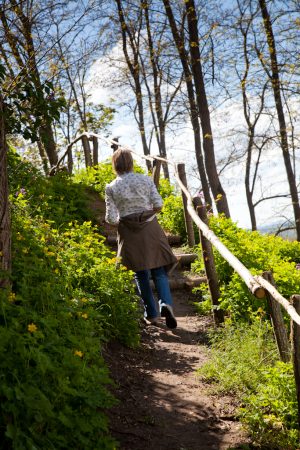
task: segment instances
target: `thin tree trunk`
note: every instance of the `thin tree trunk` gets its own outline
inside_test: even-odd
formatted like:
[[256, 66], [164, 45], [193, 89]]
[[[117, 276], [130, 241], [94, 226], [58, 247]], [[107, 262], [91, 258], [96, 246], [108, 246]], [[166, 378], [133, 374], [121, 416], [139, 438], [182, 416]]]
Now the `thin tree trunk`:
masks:
[[207, 177], [203, 160], [203, 155], [201, 145], [200, 128], [198, 116], [198, 110], [195, 98], [191, 72], [188, 63], [188, 55], [184, 46], [184, 41], [177, 28], [174, 16], [170, 4], [169, 0], [163, 0], [164, 5], [178, 53], [180, 58], [184, 73], [187, 88], [190, 110], [191, 121], [194, 133], [195, 153], [205, 201], [207, 205], [211, 208], [212, 204]]
[[250, 187], [250, 175], [252, 155], [252, 151], [254, 142], [254, 132], [253, 128], [248, 129], [249, 134], [249, 138], [247, 148], [246, 168], [245, 175], [245, 183], [246, 197], [250, 216], [251, 224], [252, 231], [258, 230], [257, 229], [257, 225], [256, 221], [255, 208], [253, 202], [253, 192]]
[[201, 124], [203, 139], [203, 148], [205, 160], [205, 165], [212, 192], [216, 203], [217, 209], [219, 213], [224, 213], [226, 217], [230, 217], [229, 208], [226, 195], [220, 181], [216, 165], [214, 148], [213, 135], [211, 126], [210, 115], [205, 88], [201, 62], [201, 57], [199, 48], [198, 21], [194, 0], [186, 0], [185, 3], [187, 14], [187, 19], [188, 25], [191, 63], [192, 71], [196, 93], [196, 97]]
[[7, 147], [5, 133], [4, 114], [3, 116], [4, 108], [3, 101], [0, 94], [0, 200], [0, 263], [0, 288], [5, 288], [9, 286], [9, 273], [11, 269], [11, 229], [10, 210], [8, 196], [8, 186], [7, 163]]
[[[159, 75], [153, 43], [151, 30], [149, 17], [148, 4], [147, 2], [143, 2], [143, 10], [145, 15], [147, 32], [149, 51], [153, 77], [154, 91], [155, 105], [155, 109], [157, 117], [159, 133], [158, 143], [159, 145], [159, 152], [161, 157], [167, 158], [166, 144], [165, 133], [166, 124], [163, 117], [162, 100], [160, 87], [159, 82]], [[164, 177], [169, 179], [169, 172], [167, 164], [163, 164]]]
[[[128, 28], [126, 23], [121, 0], [115, 0], [118, 10], [119, 19], [122, 38], [122, 43], [124, 56], [131, 75], [133, 79], [135, 87], [135, 92], [138, 114], [138, 123], [143, 149], [144, 155], [146, 156], [150, 154], [150, 151], [147, 143], [145, 131], [144, 115], [143, 98], [140, 77], [139, 55], [135, 46], [133, 38], [131, 32]], [[131, 61], [127, 47], [127, 35], [129, 39], [130, 49], [133, 54], [133, 61]], [[151, 162], [147, 160], [146, 162], [148, 171], [152, 170]]]
[[285, 117], [282, 103], [280, 82], [275, 39], [273, 32], [272, 24], [265, 0], [259, 0], [259, 3], [263, 19], [263, 23], [267, 39], [271, 64], [271, 76], [272, 86], [277, 114], [280, 130], [280, 138], [283, 157], [287, 175], [292, 202], [295, 220], [297, 239], [300, 242], [300, 207], [296, 181], [292, 166], [289, 152], [289, 148]]

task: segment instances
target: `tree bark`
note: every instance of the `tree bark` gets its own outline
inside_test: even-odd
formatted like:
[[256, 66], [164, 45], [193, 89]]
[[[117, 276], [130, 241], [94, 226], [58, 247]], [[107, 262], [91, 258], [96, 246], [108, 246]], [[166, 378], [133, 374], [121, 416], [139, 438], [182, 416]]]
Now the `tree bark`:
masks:
[[202, 68], [200, 51], [199, 49], [198, 20], [194, 0], [186, 0], [185, 2], [189, 35], [190, 55], [192, 72], [193, 76], [199, 115], [200, 117], [203, 140], [203, 148], [205, 159], [205, 165], [212, 192], [215, 200], [217, 209], [219, 213], [224, 213], [226, 217], [230, 217], [229, 208], [226, 195], [220, 181], [216, 166], [212, 128], [211, 126], [210, 115], [206, 93]]
[[[159, 71], [157, 66], [150, 24], [148, 6], [148, 2], [143, 2], [143, 9], [145, 16], [149, 50], [150, 55], [150, 59], [152, 70], [154, 90], [155, 106], [155, 110], [157, 118], [159, 134], [157, 138], [159, 149], [160, 156], [167, 159], [166, 142], [165, 135], [166, 127], [166, 123], [163, 116], [162, 99], [161, 91], [159, 81]], [[167, 164], [162, 164], [164, 175], [165, 178], [169, 179], [169, 172]]]
[[[36, 53], [32, 36], [32, 26], [31, 19], [25, 15], [19, 5], [15, 0], [11, 0], [11, 4], [16, 15], [21, 23], [20, 31], [25, 39], [25, 45], [23, 44], [24, 53], [28, 56], [24, 60], [18, 48], [18, 43], [21, 43], [12, 32], [7, 21], [4, 10], [0, 10], [0, 17], [4, 30], [5, 36], [14, 57], [21, 71], [24, 78], [32, 81], [36, 89], [39, 93], [43, 93], [42, 84], [36, 60]], [[57, 165], [58, 158], [51, 120], [47, 117], [43, 117], [43, 123], [39, 129], [39, 136], [48, 158], [51, 167]], [[43, 159], [43, 155], [40, 151], [41, 158]]]
[[0, 271], [0, 288], [5, 288], [9, 287], [9, 275], [11, 268], [11, 230], [10, 209], [8, 197], [8, 186], [7, 163], [7, 147], [5, 134], [4, 111], [4, 107], [2, 98], [0, 94], [0, 201]]
[[201, 145], [200, 128], [198, 116], [198, 110], [195, 98], [191, 72], [189, 67], [188, 60], [189, 58], [184, 46], [184, 40], [178, 31], [173, 13], [170, 4], [169, 0], [163, 0], [166, 12], [172, 33], [180, 59], [183, 68], [189, 101], [191, 122], [193, 128], [195, 148], [196, 159], [204, 196], [206, 204], [211, 208], [212, 206], [212, 200], [210, 194], [205, 167], [204, 165], [202, 149]]
[[[140, 74], [139, 55], [135, 46], [132, 34], [127, 25], [124, 14], [121, 0], [115, 0], [117, 5], [121, 32], [122, 38], [122, 43], [124, 56], [132, 78], [134, 82], [136, 99], [138, 114], [138, 124], [141, 138], [142, 142], [143, 150], [145, 156], [149, 155], [150, 153], [149, 147], [147, 143], [145, 131], [144, 111], [142, 90], [140, 78]], [[127, 46], [127, 35], [129, 40], [130, 49], [133, 55], [133, 60], [131, 60], [129, 54]], [[146, 162], [148, 171], [151, 172], [152, 168], [151, 162], [147, 160]]]
[[271, 65], [271, 79], [274, 98], [280, 130], [280, 138], [283, 157], [290, 191], [294, 214], [297, 238], [300, 242], [300, 209], [299, 200], [296, 181], [292, 166], [289, 150], [288, 138], [287, 134], [285, 116], [283, 108], [283, 104], [281, 94], [281, 90], [278, 64], [277, 59], [276, 46], [271, 19], [267, 7], [265, 0], [259, 0], [259, 3], [262, 15], [265, 32], [267, 39], [268, 46]]
[[[184, 214], [186, 233], [187, 231], [188, 244], [191, 248], [195, 246], [195, 237], [194, 232], [193, 221], [189, 213], [187, 205], [187, 200], [186, 196], [182, 190], [182, 195]], [[181, 164], [177, 164], [177, 172], [180, 179], [184, 186], [187, 188], [187, 182], [185, 168], [185, 164], [183, 163], [179, 163]]]

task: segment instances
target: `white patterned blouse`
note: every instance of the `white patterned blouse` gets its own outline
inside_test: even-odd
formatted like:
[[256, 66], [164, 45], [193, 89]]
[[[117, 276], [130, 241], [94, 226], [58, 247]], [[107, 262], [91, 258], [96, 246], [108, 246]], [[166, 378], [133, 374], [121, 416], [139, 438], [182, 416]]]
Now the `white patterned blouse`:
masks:
[[156, 188], [156, 187], [151, 178], [145, 175], [138, 173], [129, 172], [124, 174], [118, 175], [116, 179], [106, 186], [105, 192], [106, 212], [105, 220], [109, 223], [114, 224], [118, 224], [120, 218], [124, 217], [130, 214], [151, 210], [154, 208], [160, 208], [163, 203], [162, 199]]

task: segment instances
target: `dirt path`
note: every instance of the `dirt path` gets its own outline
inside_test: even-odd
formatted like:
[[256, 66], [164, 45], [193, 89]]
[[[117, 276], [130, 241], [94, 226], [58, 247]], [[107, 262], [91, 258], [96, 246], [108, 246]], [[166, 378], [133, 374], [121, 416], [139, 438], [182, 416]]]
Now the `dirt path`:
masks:
[[148, 326], [142, 330], [142, 346], [136, 350], [130, 350], [114, 343], [106, 352], [106, 359], [117, 386], [115, 394], [121, 403], [110, 412], [111, 433], [119, 441], [121, 450], [219, 450], [238, 449], [240, 445], [247, 443], [247, 439], [233, 416], [234, 406], [231, 399], [209, 396], [206, 388], [196, 376], [195, 371], [207, 358], [204, 346], [206, 339], [206, 330], [210, 326], [209, 319], [197, 317], [188, 301], [186, 291], [177, 291], [174, 295], [175, 310], [178, 320], [178, 328], [173, 331], [167, 329], [162, 322], [160, 327]]

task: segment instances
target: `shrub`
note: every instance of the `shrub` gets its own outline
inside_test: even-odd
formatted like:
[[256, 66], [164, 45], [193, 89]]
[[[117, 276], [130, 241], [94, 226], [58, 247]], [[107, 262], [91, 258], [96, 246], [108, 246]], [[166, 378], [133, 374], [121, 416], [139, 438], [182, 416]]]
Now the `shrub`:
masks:
[[214, 389], [218, 391], [240, 394], [250, 391], [254, 391], [261, 378], [261, 373], [260, 368], [266, 364], [270, 364], [277, 360], [277, 351], [268, 322], [262, 321], [258, 315], [251, 325], [243, 324], [232, 324], [228, 322], [221, 328], [212, 332], [210, 336], [211, 346], [209, 353], [209, 361], [202, 366], [198, 371], [201, 376], [206, 380], [214, 382]]
[[185, 241], [186, 236], [184, 216], [182, 200], [181, 196], [176, 196], [172, 194], [168, 197], [165, 197], [164, 200], [163, 208], [161, 212], [158, 217], [159, 222], [162, 227], [167, 231], [176, 235], [180, 235]]
[[211, 348], [209, 352], [210, 358], [198, 371], [201, 377], [212, 384], [212, 389], [217, 392], [232, 393], [239, 396], [241, 405], [237, 413], [250, 436], [254, 445], [264, 448], [278, 450], [298, 450], [298, 415], [295, 383], [292, 365], [278, 362], [278, 355], [271, 331], [270, 326], [257, 315], [252, 324], [230, 324], [228, 321], [224, 327], [212, 333], [210, 337], [211, 343]]
[[[99, 193], [100, 197], [104, 199], [105, 193], [105, 185], [113, 181], [116, 176], [113, 170], [112, 166], [111, 161], [106, 161], [108, 162], [101, 163], [96, 166], [84, 168], [76, 172], [73, 176], [73, 181], [84, 186], [88, 187], [92, 187]], [[138, 173], [144, 173], [144, 170], [138, 165], [134, 161], [134, 171]]]
[[[45, 179], [27, 163], [22, 169], [22, 162], [16, 157], [10, 167], [14, 174], [19, 173], [19, 180], [11, 179], [13, 232], [12, 241], [12, 291], [0, 293], [0, 346], [3, 356], [0, 363], [1, 378], [0, 389], [1, 406], [0, 423], [0, 436], [3, 449], [60, 449], [75, 448], [79, 450], [114, 449], [116, 444], [109, 434], [106, 411], [115, 401], [109, 391], [110, 381], [107, 368], [101, 354], [102, 343], [116, 338], [127, 345], [136, 346], [139, 340], [137, 319], [139, 312], [132, 282], [132, 274], [123, 267], [116, 268], [114, 254], [104, 244], [104, 240], [90, 222], [84, 222], [81, 211], [70, 212], [52, 221], [51, 215], [55, 209], [55, 201], [46, 207], [41, 201], [36, 183], [49, 195], [49, 190], [63, 185], [62, 177], [55, 180]], [[67, 211], [67, 203], [74, 192], [71, 180], [67, 178], [61, 205], [63, 211]], [[80, 221], [64, 221], [74, 216], [80, 217]], [[83, 187], [75, 186], [80, 193]], [[49, 206], [52, 212], [46, 211]]]
[[279, 362], [273, 367], [268, 367], [261, 370], [262, 377], [262, 381], [256, 388], [255, 393], [247, 396], [243, 399], [244, 406], [240, 411], [240, 418], [245, 425], [255, 445], [264, 446], [269, 449], [288, 450], [295, 450], [299, 448], [298, 433], [298, 412], [295, 383], [292, 365]]
[[[250, 270], [253, 275], [257, 274], [261, 275], [263, 271], [272, 270], [278, 289], [283, 296], [288, 297], [295, 293], [300, 292], [300, 271], [296, 269], [296, 262], [298, 262], [300, 257], [300, 243], [286, 241], [279, 237], [264, 235], [259, 233], [241, 229], [229, 219], [222, 217], [212, 217], [210, 220], [210, 226], [218, 237], [241, 262]], [[257, 299], [251, 294], [242, 279], [235, 273], [231, 267], [215, 249], [214, 251], [215, 261], [220, 285], [221, 295], [220, 302], [221, 308], [230, 313], [231, 320], [243, 320], [247, 321], [251, 320], [252, 313], [257, 311], [261, 306], [265, 311], [267, 310], [266, 301]], [[193, 269], [198, 272], [203, 271], [203, 262], [200, 257], [193, 265]]]
[[8, 171], [11, 196], [26, 200], [27, 207], [33, 215], [42, 217], [45, 220], [49, 220], [57, 227], [63, 227], [71, 221], [76, 220], [82, 222], [87, 220], [91, 220], [92, 216], [87, 207], [87, 196], [85, 187], [78, 184], [73, 183], [72, 178], [67, 174], [62, 172], [53, 177], [46, 178], [30, 163], [21, 159], [16, 153], [10, 151]]

